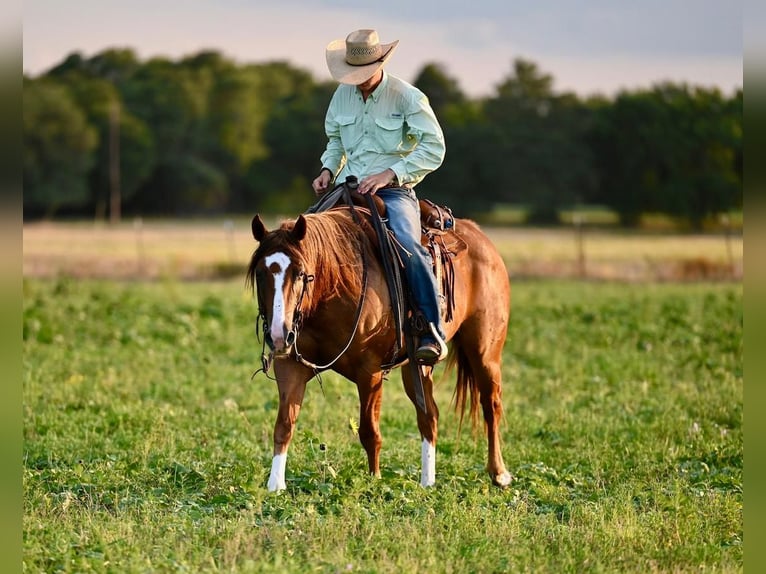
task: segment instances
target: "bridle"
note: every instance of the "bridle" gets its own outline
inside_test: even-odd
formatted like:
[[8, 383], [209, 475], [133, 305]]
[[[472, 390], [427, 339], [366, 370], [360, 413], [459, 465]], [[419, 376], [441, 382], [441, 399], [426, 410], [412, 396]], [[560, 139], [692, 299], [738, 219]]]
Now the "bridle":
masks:
[[[307, 292], [309, 283], [313, 282], [315, 278], [313, 274], [308, 274], [302, 270], [298, 273], [298, 280], [302, 281], [302, 287], [293, 312], [292, 328], [286, 333], [285, 343], [292, 348], [292, 358], [299, 363], [311, 369], [316, 373], [329, 368], [337, 362], [349, 348], [357, 332], [361, 317], [362, 310], [365, 302], [368, 282], [368, 258], [366, 250], [362, 245], [362, 263], [363, 267], [362, 290], [357, 308], [355, 313], [354, 324], [347, 342], [340, 352], [328, 363], [320, 365], [310, 361], [301, 354], [298, 348], [298, 338], [303, 325], [304, 315], [302, 304]], [[267, 319], [261, 295], [260, 288], [258, 291], [259, 313], [256, 322], [256, 332], [258, 332], [258, 323], [263, 321], [264, 346], [262, 354], [263, 373], [267, 373], [274, 356], [274, 347], [269, 332]], [[264, 349], [267, 343], [271, 350], [267, 357]]]

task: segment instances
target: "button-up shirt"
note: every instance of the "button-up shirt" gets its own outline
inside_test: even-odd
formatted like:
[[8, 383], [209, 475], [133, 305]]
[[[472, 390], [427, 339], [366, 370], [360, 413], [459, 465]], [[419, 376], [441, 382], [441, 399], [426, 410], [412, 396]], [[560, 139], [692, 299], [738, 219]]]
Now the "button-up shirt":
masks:
[[365, 102], [357, 86], [340, 84], [332, 97], [325, 119], [325, 129], [328, 139], [327, 147], [321, 158], [322, 166], [330, 170], [338, 181], [344, 181], [347, 175], [355, 175], [360, 179], [390, 169], [395, 173], [399, 184], [412, 187], [421, 181], [426, 175], [440, 166], [444, 158], [445, 148], [443, 133], [426, 96], [417, 88], [384, 72], [382, 80]]

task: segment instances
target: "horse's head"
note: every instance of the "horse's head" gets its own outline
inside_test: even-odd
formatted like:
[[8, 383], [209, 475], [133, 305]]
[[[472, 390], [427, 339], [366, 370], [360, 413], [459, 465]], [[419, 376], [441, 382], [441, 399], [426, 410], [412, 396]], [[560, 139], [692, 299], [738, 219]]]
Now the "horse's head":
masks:
[[311, 278], [303, 267], [300, 245], [306, 234], [306, 220], [302, 214], [293, 224], [287, 222], [274, 231], [268, 231], [257, 214], [252, 221], [252, 234], [259, 245], [252, 257], [248, 272], [248, 281], [257, 292], [260, 316], [263, 320], [266, 337], [277, 356], [288, 354], [295, 341], [301, 318], [301, 305], [307, 285]]

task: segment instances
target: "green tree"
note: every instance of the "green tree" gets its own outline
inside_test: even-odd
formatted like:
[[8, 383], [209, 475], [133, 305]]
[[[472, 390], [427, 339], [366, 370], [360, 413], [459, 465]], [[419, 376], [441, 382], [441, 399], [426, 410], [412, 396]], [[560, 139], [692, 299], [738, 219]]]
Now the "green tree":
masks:
[[131, 49], [108, 49], [86, 59], [79, 53], [74, 53], [49, 71], [46, 75], [68, 86], [79, 107], [84, 111], [90, 124], [97, 128], [99, 135], [99, 144], [94, 165], [89, 177], [89, 185], [92, 197], [88, 208], [94, 210], [98, 220], [105, 216], [111, 188], [110, 171], [112, 136], [116, 137], [118, 142], [119, 181], [121, 201], [129, 203], [152, 172], [156, 160], [152, 131], [145, 123], [131, 114], [122, 101], [122, 92], [142, 65]]
[[527, 204], [530, 208], [529, 221], [539, 223], [557, 223], [560, 209], [590, 195], [595, 182], [591, 155], [584, 142], [591, 120], [590, 110], [573, 94], [556, 94], [553, 90], [553, 78], [539, 70], [535, 64], [519, 58], [514, 63], [513, 73], [497, 87], [497, 95], [486, 102], [485, 111], [487, 120], [494, 134], [491, 139], [494, 147], [489, 156], [496, 172], [497, 197], [505, 202]]
[[[24, 154], [25, 206], [28, 214], [66, 209], [103, 213], [109, 189], [109, 136], [119, 131], [121, 188], [127, 211], [173, 214], [216, 211], [291, 210], [314, 200], [310, 187], [325, 142], [324, 117], [335, 83], [316, 83], [309, 72], [284, 62], [239, 65], [215, 51], [203, 51], [177, 61], [162, 58], [140, 61], [131, 49], [109, 49], [89, 58], [74, 52], [39, 79], [24, 79]], [[447, 153], [444, 164], [419, 186], [420, 195], [451, 206], [460, 214], [477, 214], [499, 203], [526, 204], [530, 209], [530, 221], [555, 222], [561, 209], [582, 202], [599, 202], [615, 208], [624, 224], [636, 224], [643, 212], [658, 211], [686, 219], [697, 228], [711, 215], [742, 206], [742, 89], [728, 99], [715, 90], [665, 84], [650, 89], [622, 93], [613, 99], [597, 98], [581, 101], [575, 94], [554, 92], [553, 78], [529, 60], [517, 59], [494, 95], [485, 99], [469, 99], [440, 63], [427, 63], [413, 81], [429, 98], [446, 135]], [[114, 123], [113, 110], [119, 109], [119, 123]]]
[[324, 126], [326, 109], [336, 87], [335, 83], [323, 83], [309, 89], [294, 92], [276, 103], [264, 129], [264, 142], [269, 150], [269, 157], [254, 164], [249, 174], [249, 180], [253, 190], [258, 190], [251, 197], [254, 208], [286, 212], [287, 208], [294, 210], [296, 206], [308, 206], [316, 200], [311, 183], [321, 167], [319, 160], [327, 141]]
[[129, 202], [148, 178], [155, 166], [155, 154], [154, 143], [151, 131], [145, 123], [130, 114], [121, 101], [121, 96], [112, 82], [95, 76], [88, 76], [81, 71], [59, 76], [60, 80], [66, 80], [74, 99], [87, 116], [88, 122], [98, 130], [99, 143], [95, 156], [95, 161], [89, 175], [89, 184], [91, 195], [90, 208], [95, 209], [96, 217], [100, 219], [105, 215], [111, 186], [110, 177], [110, 167], [111, 157], [110, 140], [113, 135], [119, 139], [118, 161], [120, 169], [120, 186], [122, 201]]
[[214, 70], [184, 62], [179, 64], [158, 57], [141, 66], [124, 86], [123, 95], [125, 108], [147, 126], [151, 126], [155, 147], [156, 167], [131, 204], [132, 209], [169, 213], [191, 213], [197, 204], [201, 210], [220, 210], [225, 208], [228, 200], [228, 182], [220, 167], [205, 157], [208, 141], [207, 119], [209, 115], [209, 95], [215, 80]]
[[426, 94], [443, 130], [447, 149], [445, 159], [441, 167], [427, 177], [419, 187], [419, 196], [447, 205], [457, 214], [467, 216], [491, 209], [493, 201], [493, 170], [488, 166], [494, 151], [492, 144], [493, 135], [489, 129], [482, 110], [482, 103], [470, 100], [461, 89], [457, 80], [447, 74], [445, 66], [439, 63], [428, 63], [421, 69], [413, 84]]
[[247, 175], [252, 164], [268, 156], [269, 150], [264, 140], [264, 131], [273, 103], [270, 96], [263, 94], [258, 70], [250, 67], [238, 67], [232, 62], [213, 52], [205, 52], [185, 61], [186, 66], [200, 73], [209, 74], [212, 79], [208, 93], [207, 115], [200, 125], [198, 155], [211, 165], [216, 166], [226, 178], [230, 189], [230, 195], [227, 201], [229, 208], [241, 209], [246, 195]]
[[694, 228], [700, 228], [706, 217], [741, 205], [741, 149], [742, 127], [741, 104], [726, 100], [719, 91], [665, 83], [646, 90], [620, 93], [614, 103], [599, 110], [591, 139], [596, 154], [600, 175], [600, 200], [617, 211], [623, 224], [636, 225], [644, 212], [659, 212], [688, 220]]
[[128, 82], [142, 65], [132, 49], [113, 49], [104, 50], [90, 58], [86, 58], [79, 52], [72, 53], [59, 64], [50, 69], [46, 75], [61, 80], [73, 81], [79, 78], [98, 78], [108, 81], [120, 89]]
[[49, 79], [37, 80], [25, 79], [23, 85], [23, 132], [24, 156], [23, 165], [24, 187], [24, 210], [40, 211], [50, 218], [60, 207], [84, 205], [89, 198], [87, 175], [93, 164], [95, 149], [98, 143], [97, 131], [88, 124], [85, 114], [76, 104], [66, 88]]
[[665, 85], [657, 88], [655, 97], [660, 98], [669, 109], [670, 118], [666, 126], [666, 137], [676, 144], [670, 149], [666, 148], [660, 161], [661, 189], [657, 198], [659, 210], [674, 216], [688, 219], [693, 228], [701, 229], [706, 218], [742, 205], [742, 189], [741, 166], [738, 162], [738, 153], [741, 149], [742, 127], [741, 108], [727, 101], [718, 89], [693, 88]]
[[263, 116], [257, 117], [265, 153], [250, 165], [246, 177], [242, 207], [248, 211], [259, 210], [294, 211], [297, 206], [308, 206], [315, 198], [310, 183], [320, 168], [319, 159], [325, 146], [324, 121], [326, 110], [336, 85], [332, 83], [316, 84], [309, 73], [281, 61], [267, 64], [247, 67], [248, 72], [252, 74], [255, 82], [253, 95]]
[[497, 166], [504, 164], [499, 152], [501, 148], [498, 139], [498, 133], [486, 120], [481, 105], [475, 102], [467, 101], [460, 105], [452, 104], [440, 120], [444, 133], [446, 145], [446, 155], [442, 166], [426, 178], [418, 187], [418, 195], [449, 206], [459, 216], [472, 216], [492, 209], [494, 203], [501, 200], [500, 187], [497, 182]]
[[447, 74], [444, 65], [437, 63], [428, 63], [421, 70], [412, 83], [426, 95], [435, 113], [440, 120], [450, 114], [449, 107], [465, 105], [467, 99], [460, 87], [458, 81]]

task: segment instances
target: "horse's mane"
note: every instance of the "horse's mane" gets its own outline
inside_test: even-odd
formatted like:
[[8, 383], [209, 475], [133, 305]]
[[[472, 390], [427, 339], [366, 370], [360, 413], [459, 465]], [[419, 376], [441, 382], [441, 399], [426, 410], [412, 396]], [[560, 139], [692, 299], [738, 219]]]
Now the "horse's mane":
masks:
[[295, 220], [286, 221], [277, 229], [268, 233], [253, 254], [247, 271], [246, 282], [252, 288], [255, 284], [255, 270], [259, 260], [271, 252], [282, 251], [302, 267], [304, 272], [314, 275], [314, 280], [306, 294], [304, 310], [307, 314], [314, 310], [321, 300], [335, 296], [347, 296], [358, 297], [362, 287], [362, 249], [369, 249], [365, 237], [359, 225], [354, 222], [346, 210], [334, 210], [306, 215], [306, 234], [302, 240], [296, 241], [291, 232], [295, 224]]

